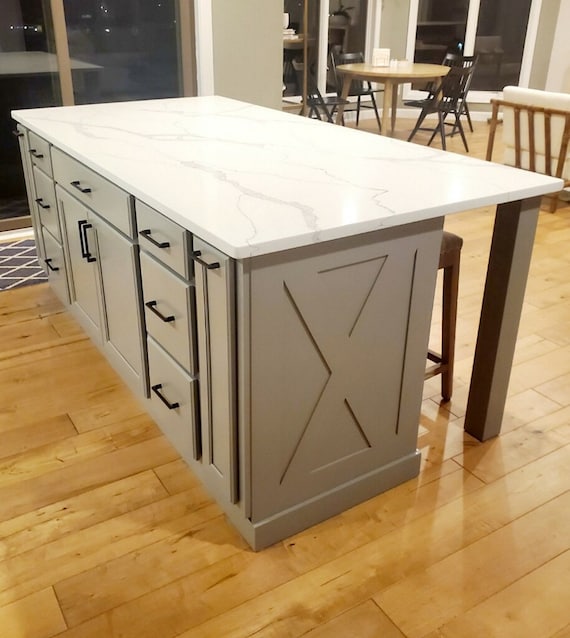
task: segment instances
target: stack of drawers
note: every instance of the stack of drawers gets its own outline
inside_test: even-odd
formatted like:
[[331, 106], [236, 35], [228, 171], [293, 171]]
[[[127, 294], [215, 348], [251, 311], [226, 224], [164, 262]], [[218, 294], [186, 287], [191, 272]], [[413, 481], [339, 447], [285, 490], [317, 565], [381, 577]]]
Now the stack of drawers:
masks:
[[38, 248], [39, 256], [43, 260], [50, 284], [60, 299], [65, 303], [69, 303], [69, 297], [64, 256], [61, 225], [56, 201], [53, 178], [53, 170], [48, 142], [29, 131], [28, 138], [28, 152], [31, 160], [33, 181], [35, 193], [33, 205], [35, 206], [35, 219], [39, 221], [38, 233], [40, 246]]
[[201, 449], [198, 406], [195, 299], [191, 253], [191, 237], [190, 233], [142, 202], [136, 201], [135, 207], [139, 239], [144, 306], [146, 323], [150, 386], [150, 410], [180, 454], [188, 461], [200, 459]]

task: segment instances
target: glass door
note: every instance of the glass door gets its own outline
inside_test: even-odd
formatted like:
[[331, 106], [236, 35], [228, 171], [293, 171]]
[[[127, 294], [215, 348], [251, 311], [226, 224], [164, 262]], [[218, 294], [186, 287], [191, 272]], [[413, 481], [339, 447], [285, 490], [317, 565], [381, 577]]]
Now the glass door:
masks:
[[[509, 84], [524, 85], [538, 25], [538, 14], [542, 0], [410, 0], [410, 22], [408, 34], [408, 57], [417, 62], [440, 63], [446, 52], [458, 52], [467, 55], [478, 54], [478, 63], [471, 85], [470, 96], [474, 101], [486, 102]], [[405, 97], [414, 97], [413, 91], [406, 90]]]
[[0, 221], [0, 231], [29, 226], [30, 220], [17, 139], [12, 134], [15, 125], [10, 115], [13, 109], [61, 105], [57, 60], [55, 50], [53, 26], [48, 2], [40, 0], [2, 0], [2, 10], [0, 14]]
[[469, 4], [469, 0], [419, 0], [414, 56], [414, 61], [420, 63], [429, 63], [440, 64], [447, 52], [460, 52], [464, 50]]
[[474, 51], [478, 56], [478, 64], [472, 80], [472, 89], [482, 91], [501, 91], [506, 85], [518, 85], [521, 71], [524, 47], [532, 0], [517, 0], [516, 7], [511, 0], [480, 0], [479, 15], [474, 43]]

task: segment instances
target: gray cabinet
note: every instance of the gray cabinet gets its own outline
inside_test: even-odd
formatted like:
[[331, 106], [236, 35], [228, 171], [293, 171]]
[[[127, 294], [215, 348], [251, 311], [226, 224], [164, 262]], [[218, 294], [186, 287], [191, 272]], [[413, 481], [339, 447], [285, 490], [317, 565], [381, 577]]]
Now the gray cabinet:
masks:
[[93, 214], [83, 205], [58, 185], [56, 189], [58, 207], [61, 212], [66, 242], [69, 265], [69, 276], [70, 302], [80, 323], [93, 340], [100, 345], [102, 344], [101, 289], [99, 279], [97, 254], [98, 255], [97, 239], [93, 230], [92, 218]]
[[195, 237], [193, 243], [193, 256], [195, 263], [196, 306], [200, 386], [200, 409], [203, 464], [211, 482], [216, 484], [216, 492], [223, 494], [231, 503], [237, 503], [239, 496], [238, 477], [239, 473], [236, 398], [235, 291], [234, 261], [208, 244]]
[[40, 137], [26, 130], [19, 126], [17, 131], [21, 154], [27, 191], [28, 200], [36, 244], [39, 263], [43, 266], [53, 290], [63, 303], [69, 303], [69, 298], [66, 263], [62, 241], [60, 216], [56, 203], [49, 144]]
[[147, 395], [146, 354], [141, 306], [140, 270], [137, 247], [132, 237], [133, 215], [129, 195], [55, 148], [52, 155], [57, 202], [63, 229], [64, 243], [69, 269], [71, 307], [81, 324], [103, 350], [114, 367], [133, 390], [140, 396]]
[[29, 191], [36, 206], [34, 220], [54, 288], [64, 299], [69, 281], [70, 308], [125, 381], [135, 390], [159, 426], [251, 545], [258, 550], [417, 475], [420, 459], [416, 444], [423, 377], [442, 228], [441, 218], [249, 258], [234, 259], [58, 149], [34, 139], [37, 156], [23, 152]]

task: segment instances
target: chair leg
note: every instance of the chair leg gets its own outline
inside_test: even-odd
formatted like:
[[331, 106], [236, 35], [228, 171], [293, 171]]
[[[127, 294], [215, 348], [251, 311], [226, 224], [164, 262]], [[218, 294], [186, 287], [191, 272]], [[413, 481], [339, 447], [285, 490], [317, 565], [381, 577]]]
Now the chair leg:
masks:
[[470, 114], [469, 108], [467, 102], [463, 102], [463, 113], [466, 115], [469, 126], [471, 132], [475, 132], [474, 131]]
[[446, 143], [445, 124], [444, 120], [445, 120], [446, 115], [440, 111], [438, 114], [438, 127], [434, 131], [428, 143], [428, 147], [433, 140], [437, 131], [439, 131], [441, 139], [442, 144], [442, 148], [445, 152], [446, 148]]
[[452, 263], [444, 268], [443, 277], [443, 297], [442, 330], [441, 338], [442, 344], [442, 362], [445, 366], [444, 371], [441, 376], [441, 393], [445, 402], [451, 399], [453, 388], [453, 379], [455, 347], [458, 291], [460, 257], [460, 253], [458, 250], [453, 256]]
[[361, 102], [361, 98], [359, 95], [357, 98], [356, 123], [356, 127], [360, 126], [359, 125], [359, 121]]
[[409, 143], [420, 128], [423, 122], [427, 115], [426, 111], [422, 110], [419, 116], [414, 128], [410, 134], [407, 140]]
[[460, 120], [459, 115], [457, 112], [455, 116], [456, 120], [455, 127], [459, 130], [465, 149], [468, 154], [469, 150], [463, 127]]

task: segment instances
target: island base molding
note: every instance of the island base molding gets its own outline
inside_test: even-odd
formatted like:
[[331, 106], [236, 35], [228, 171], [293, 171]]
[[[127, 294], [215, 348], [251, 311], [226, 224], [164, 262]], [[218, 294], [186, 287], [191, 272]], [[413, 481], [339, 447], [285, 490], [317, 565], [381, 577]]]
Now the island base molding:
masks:
[[341, 485], [330, 491], [308, 500], [265, 520], [253, 523], [233, 514], [231, 510], [226, 512], [230, 520], [255, 551], [261, 550], [322, 522], [417, 476], [420, 468], [421, 454], [417, 449], [416, 451], [383, 467]]

